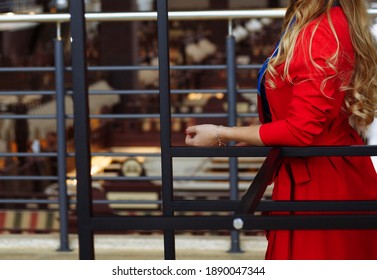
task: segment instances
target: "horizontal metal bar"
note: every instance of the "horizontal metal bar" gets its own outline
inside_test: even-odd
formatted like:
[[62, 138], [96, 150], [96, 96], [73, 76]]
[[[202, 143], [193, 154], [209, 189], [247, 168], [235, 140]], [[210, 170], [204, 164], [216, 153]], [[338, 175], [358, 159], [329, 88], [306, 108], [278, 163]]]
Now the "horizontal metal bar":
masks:
[[227, 89], [223, 88], [219, 88], [217, 89], [183, 89], [179, 90], [177, 89], [173, 89], [172, 88], [171, 93], [179, 94], [180, 93], [182, 94], [195, 92], [193, 93], [227, 93]]
[[[257, 207], [257, 211], [306, 211], [333, 212], [351, 212], [377, 211], [377, 201], [270, 201], [262, 200]], [[175, 211], [235, 211], [239, 205], [240, 201], [222, 200], [175, 200], [173, 203], [173, 207]]]
[[173, 157], [252, 157], [263, 157], [267, 156], [268, 152], [270, 151], [271, 147], [204, 147], [171, 147], [171, 152]]
[[[107, 65], [103, 66], [88, 66], [87, 69], [89, 71], [138, 71], [142, 70], [153, 71], [158, 71], [158, 66], [146, 65], [122, 65], [112, 66]], [[171, 65], [170, 68], [172, 70], [221, 70], [226, 69], [226, 66], [221, 64], [213, 65], [202, 65], [196, 64], [198, 65]], [[236, 68], [243, 69], [257, 69], [261, 67], [261, 65], [253, 64], [248, 65], [241, 65]], [[72, 71], [72, 68], [68, 66], [64, 69], [67, 71]]]
[[[119, 95], [140, 94], [159, 94], [159, 90], [148, 90], [144, 89], [142, 90], [89, 90], [88, 93], [90, 95]], [[224, 88], [220, 89], [173, 89], [169, 92], [172, 94], [184, 94], [193, 93], [210, 94], [214, 94], [221, 93], [226, 94], [227, 90]], [[20, 91], [15, 91], [0, 91], [0, 96], [26, 95], [54, 95], [57, 93], [54, 91], [28, 91], [24, 90]], [[257, 93], [257, 90], [254, 88], [247, 89], [238, 89], [238, 93]], [[73, 95], [73, 92], [71, 90], [67, 90], [66, 93], [68, 95]]]
[[236, 116], [239, 118], [250, 118], [248, 117], [257, 118], [259, 116], [258, 113], [240, 113]]
[[36, 181], [49, 180], [47, 181], [53, 180], [57, 180], [58, 178], [58, 176], [0, 176], [0, 181], [8, 181], [12, 180], [27, 181], [32, 181], [30, 180]]
[[[132, 119], [155, 118], [159, 118], [161, 114], [155, 113], [151, 113], [149, 114], [92, 114], [88, 116], [92, 119]], [[203, 118], [223, 118], [227, 117], [227, 113], [181, 113], [175, 114], [171, 114], [171, 118], [186, 118], [190, 117]], [[20, 119], [29, 119], [28, 116], [33, 116], [29, 118], [49, 119], [50, 118], [55, 119], [50, 115], [9, 115], [9, 118]], [[68, 119], [72, 119], [75, 117], [69, 113], [66, 117]], [[243, 116], [254, 116], [256, 115], [251, 113], [249, 114], [243, 114]], [[2, 117], [0, 114], [0, 119], [6, 117]]]
[[[363, 212], [373, 212], [377, 211], [377, 201], [261, 201], [257, 208], [257, 212], [266, 211], [284, 212], [288, 211], [311, 212], [359, 212], [360, 215]], [[174, 211], [193, 212], [234, 212], [239, 205], [240, 201], [224, 200], [199, 200], [177, 200], [173, 201], [173, 206]], [[161, 200], [93, 200], [93, 204], [135, 204], [139, 203], [150, 204], [162, 204]], [[74, 203], [76, 201], [70, 201]]]
[[[127, 94], [159, 94], [159, 90], [155, 89], [156, 90], [150, 90], [144, 89], [142, 90], [91, 90], [87, 93], [94, 95], [109, 95], [120, 94], [118, 95]], [[192, 93], [213, 94], [222, 93], [226, 94], [227, 92], [228, 91], [224, 88], [220, 89], [173, 89], [169, 92], [172, 94], [183, 94]], [[256, 92], [256, 89], [242, 89], [243, 92], [248, 93]], [[69, 95], [73, 95], [73, 91], [67, 89], [66, 94]], [[10, 94], [6, 94], [4, 91], [4, 95], [12, 95]], [[20, 94], [20, 91], [17, 92]]]
[[251, 89], [238, 89], [237, 92], [240, 93], [255, 93], [255, 94], [257, 93], [257, 89], [252, 88], [254, 89], [249, 88]]
[[21, 153], [13, 152], [11, 153], [0, 153], [0, 157], [57, 157], [57, 153], [56, 152], [52, 152], [34, 153]]
[[[214, 176], [173, 176], [173, 180], [178, 181], [205, 181], [209, 180], [220, 181], [229, 180], [229, 176], [219, 176], [212, 175]], [[253, 180], [253, 177], [243, 177], [244, 179], [249, 180]], [[240, 178], [242, 177], [237, 177]]]
[[55, 94], [55, 91], [36, 91], [38, 90], [32, 91], [27, 90], [17, 91], [11, 91], [7, 90], [9, 91], [0, 91], [0, 96], [4, 96], [11, 95], [11, 96], [16, 95], [50, 95]]
[[[5, 204], [9, 203], [14, 204], [29, 204], [33, 203], [38, 204], [58, 204], [58, 200], [56, 199], [0, 199], [0, 204]], [[138, 204], [158, 204], [156, 205], [162, 204], [161, 200], [153, 200], [155, 201], [147, 200], [93, 200], [93, 204], [127, 204], [131, 205]], [[69, 200], [68, 203], [73, 205], [77, 203], [77, 201], [73, 200]], [[150, 209], [153, 210], [155, 209]]]
[[[92, 119], [135, 119], [154, 118], [158, 118], [161, 116], [158, 114], [92, 114], [88, 116]], [[224, 113], [179, 113], [177, 114], [171, 114], [171, 118], [187, 118], [191, 117], [200, 118], [226, 118], [228, 114]], [[55, 119], [58, 117], [55, 115], [39, 115], [27, 114], [29, 115], [0, 114], [0, 119], [33, 119], [48, 120]], [[247, 114], [246, 113], [238, 115], [241, 117], [255, 117], [258, 115], [254, 113]], [[74, 119], [74, 116], [70, 114], [66, 114], [66, 119]]]
[[[161, 114], [92, 114], [88, 116], [92, 119], [133, 119], [152, 118], [159, 118]], [[194, 117], [194, 116], [198, 118], [226, 118], [228, 115], [225, 113], [205, 113], [201, 114], [197, 113], [186, 114], [180, 113], [182, 114], [171, 114], [172, 118], [181, 118]], [[67, 118], [73, 118], [73, 115], [67, 115]]]
[[[89, 71], [137, 71], [144, 70], [157, 71], [159, 66], [145, 65], [126, 65], [112, 66], [106, 65], [108, 66], [88, 66], [87, 69]], [[226, 65], [221, 64], [213, 65], [203, 65], [198, 64], [194, 65], [171, 65], [170, 68], [172, 70], [222, 70], [226, 69]], [[17, 72], [51, 72], [55, 71], [55, 67], [47, 66], [45, 67], [0, 67], [0, 72], [10, 72], [8, 73]], [[245, 65], [243, 64], [241, 65], [236, 65], [236, 68], [241, 70], [260, 69], [262, 65], [258, 64], [249, 64]], [[66, 71], [72, 71], [72, 67], [68, 66], [63, 69]]]
[[[130, 94], [159, 94], [159, 89], [151, 90], [144, 89], [142, 90], [90, 90], [87, 92], [91, 95], [112, 95], [117, 94], [115, 95]], [[194, 93], [211, 94], [222, 93], [226, 94], [227, 90], [224, 88], [217, 89], [172, 89], [170, 94], [181, 94]], [[19, 91], [15, 91], [0, 91], [0, 96], [23, 95], [53, 95], [57, 92], [53, 91], [25, 91], [27, 90]], [[247, 89], [238, 89], [238, 93], [257, 93], [257, 90], [254, 88]], [[69, 95], [73, 95], [73, 91], [67, 89], [66, 94]]]
[[[97, 176], [93, 175], [91, 180], [96, 180], [103, 181], [101, 180], [116, 181], [157, 181], [162, 180], [161, 176], [144, 176], [136, 177], [116, 176], [117, 177], [111, 176]], [[224, 181], [229, 179], [229, 176], [173, 176], [173, 180], [178, 181]], [[253, 179], [251, 178], [247, 178], [251, 180]]]
[[12, 23], [21, 22], [35, 22], [40, 23], [45, 22], [45, 23], [49, 22], [53, 23], [64, 22], [69, 22], [70, 20], [70, 15], [61, 13], [57, 14], [23, 14], [8, 13], [0, 15], [0, 23], [3, 22], [14, 22]]
[[[89, 91], [89, 93], [94, 95], [99, 94], [159, 94], [159, 90], [155, 89], [156, 90], [108, 90], [104, 91], [98, 90], [93, 90]], [[224, 88], [220, 89], [173, 89], [169, 92], [172, 94], [178, 94], [197, 93], [206, 93], [210, 94], [223, 93], [227, 93], [227, 90]], [[72, 95], [74, 91], [68, 90], [65, 92], [70, 95]], [[250, 89], [251, 92], [255, 89]], [[248, 89], [243, 89], [246, 90]], [[248, 92], [250, 91], [245, 91]]]
[[[169, 20], [184, 20], [188, 21], [197, 20], [226, 20], [252, 18], [280, 18], [284, 17], [286, 9], [268, 9], [246, 10], [235, 10], [213, 11], [172, 11], [168, 12], [168, 16]], [[157, 21], [157, 12], [121, 12], [119, 13], [86, 13], [85, 16], [86, 21], [94, 22], [117, 21]], [[61, 23], [70, 21], [70, 14], [63, 13], [53, 14], [20, 14], [8, 13], [0, 15], [0, 22], [37, 22], [41, 23], [44, 22]], [[369, 9], [368, 11], [371, 16], [377, 16], [377, 9]]]
[[[181, 157], [185, 158], [190, 157], [265, 157], [268, 153], [271, 147], [239, 147], [235, 146], [231, 147], [208, 147], [210, 148], [198, 147], [175, 146], [171, 147], [172, 151], [173, 157]], [[377, 145], [371, 145], [367, 146], [342, 146], [320, 147], [281, 147], [283, 150], [283, 156], [288, 157], [328, 156], [377, 156]], [[159, 153], [145, 153], [111, 152], [92, 152], [92, 156], [130, 157], [143, 156], [158, 157], [162, 155]], [[27, 156], [30, 157], [56, 157], [57, 153], [0, 153], [1, 157]], [[66, 157], [74, 157], [77, 155], [71, 152], [67, 152]]]
[[[257, 157], [263, 157], [267, 155], [271, 147], [238, 147], [234, 146], [232, 147], [172, 147], [171, 150], [173, 157], [248, 157], [252, 156]], [[281, 147], [282, 151], [283, 151], [282, 156], [287, 157], [298, 157], [331, 156], [377, 156], [377, 145], [361, 146], [334, 146], [312, 147], [308, 146], [304, 147]]]
[[[117, 177], [111, 176], [94, 176], [96, 175], [92, 176], [92, 180], [98, 180], [119, 181], [157, 181], [162, 180], [161, 176], [143, 176], [137, 177], [115, 176]], [[229, 180], [229, 176], [173, 176], [173, 180], [176, 181], [224, 181]], [[239, 180], [244, 181], [250, 181], [254, 179], [253, 175], [248, 177], [246, 176], [242, 176], [244, 177], [238, 177]]]
[[[174, 11], [168, 12], [168, 19], [173, 20], [223, 20], [261, 17], [282, 18], [285, 13], [285, 9], [268, 9], [260, 10], [246, 10], [202, 11]], [[94, 22], [117, 21], [157, 21], [157, 12], [119, 12], [117, 13], [86, 13], [85, 16], [86, 21]], [[70, 14], [63, 13], [57, 14], [18, 14], [8, 13], [0, 16], [0, 22], [37, 22], [41, 23], [52, 22], [59, 22], [61, 23], [70, 21]]]
[[[105, 217], [91, 217], [89, 226], [93, 231], [100, 230], [113, 231], [122, 230], [234, 230], [233, 226], [234, 216], [201, 216], [161, 217], [152, 216], [146, 217], [111, 217], [107, 216]], [[281, 215], [277, 216], [241, 216], [244, 223], [243, 230], [270, 229], [362, 229], [377, 229], [377, 215], [307, 215], [285, 216]]]
[[[162, 180], [161, 176], [152, 176], [130, 177], [124, 177], [120, 175], [118, 176], [95, 176], [95, 175], [91, 177], [92, 181], [101, 181], [105, 180], [110, 181], [160, 181]], [[193, 176], [189, 177], [181, 176], [173, 176], [173, 180], [176, 181], [227, 181], [229, 180], [229, 176]], [[238, 179], [240, 181], [246, 181], [250, 182], [250, 181], [254, 180], [254, 176], [239, 176]], [[72, 180], [77, 178], [74, 176], [67, 176], [66, 179], [68, 180]], [[229, 189], [223, 189], [226, 191]], [[218, 190], [213, 190], [216, 191]]]
[[9, 73], [16, 72], [52, 72], [56, 69], [53, 67], [0, 67], [0, 72], [11, 72]]
[[0, 117], [0, 119], [35, 119], [46, 120], [55, 119], [58, 117], [55, 115], [30, 115], [32, 114], [24, 115], [13, 115], [15, 114], [9, 115], [1, 114]]
[[[88, 69], [90, 71], [104, 71], [102, 70], [112, 71], [117, 70], [121, 71], [128, 70], [156, 70], [159, 68], [155, 66], [89, 66]], [[226, 69], [226, 65], [219, 64], [215, 65], [202, 65], [199, 64], [195, 65], [171, 65], [170, 68], [172, 70], [222, 70]], [[256, 70], [260, 69], [262, 65], [260, 64], [237, 64], [235, 69], [242, 70]]]
[[[354, 212], [377, 211], [377, 202], [371, 201], [290, 201], [261, 201], [256, 211], [274, 211], [278, 212], [282, 211], [319, 212]], [[225, 200], [177, 200], [173, 201], [173, 211], [204, 212], [233, 212], [239, 206], [239, 201]], [[93, 200], [93, 204], [162, 204], [161, 200]], [[0, 199], [0, 203], [6, 203], [23, 204], [27, 203], [48, 204], [57, 204], [59, 200], [53, 199]], [[69, 200], [69, 204], [76, 204], [77, 200]]]
[[[153, 71], [154, 70], [158, 71], [158, 66], [142, 65], [138, 65], [140, 66], [88, 66], [87, 70], [92, 71], [128, 71], [149, 70]], [[172, 70], [221, 70], [226, 69], [226, 65], [223, 65], [220, 64], [216, 65], [171, 65], [170, 68]], [[260, 64], [259, 67], [255, 65], [249, 65], [249, 69], [253, 69], [260, 68]], [[244, 66], [239, 66], [240, 69], [244, 69], [247, 68], [243, 65]]]
[[248, 70], [253, 69], [258, 70], [263, 66], [260, 64], [246, 64], [244, 65], [236, 65], [236, 68], [242, 70]]
[[131, 66], [89, 66], [86, 68], [90, 71], [130, 71], [145, 70], [156, 71], [158, 70], [158, 66], [144, 65], [137, 66], [133, 65]]
[[161, 180], [161, 177], [159, 176], [145, 176], [135, 177], [117, 176], [96, 176], [94, 175], [91, 177], [93, 181], [101, 181], [105, 180], [110, 181], [156, 181]]
[[[161, 155], [161, 153], [145, 153], [139, 152], [141, 153], [120, 152], [92, 152], [91, 155], [94, 156], [103, 156], [122, 157], [139, 157], [137, 156], [146, 157], [160, 157]], [[68, 154], [73, 157], [76, 155], [73, 153]]]
[[38, 199], [0, 199], [0, 204], [28, 204], [32, 203], [39, 204], [57, 204], [58, 202], [58, 200], [54, 200]]
[[283, 156], [288, 157], [297, 157], [320, 156], [377, 156], [377, 145], [361, 146], [354, 145], [356, 146], [339, 146], [317, 147], [310, 147], [312, 146], [304, 147], [296, 147], [292, 149], [291, 147], [282, 147]]

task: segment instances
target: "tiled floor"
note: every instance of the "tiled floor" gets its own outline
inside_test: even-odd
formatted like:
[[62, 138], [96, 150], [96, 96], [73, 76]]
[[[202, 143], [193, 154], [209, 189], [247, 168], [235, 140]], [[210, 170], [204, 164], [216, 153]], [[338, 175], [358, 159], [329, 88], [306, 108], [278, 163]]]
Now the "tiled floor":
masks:
[[[247, 259], [254, 260], [259, 260], [263, 259], [266, 246], [266, 239], [262, 236], [241, 236], [240, 241], [240, 245], [243, 252], [239, 253], [229, 253], [230, 243], [230, 236], [208, 236], [178, 235], [176, 238], [176, 260], [193, 260], [197, 259], [206, 260], [243, 260]], [[78, 241], [76, 235], [69, 235], [70, 252], [62, 252], [57, 250], [60, 246], [58, 234], [42, 234], [38, 235], [20, 234], [2, 234], [0, 237], [0, 260], [74, 260], [78, 259]], [[160, 235], [95, 235], [95, 249], [96, 259], [101, 260], [163, 260], [163, 237]]]

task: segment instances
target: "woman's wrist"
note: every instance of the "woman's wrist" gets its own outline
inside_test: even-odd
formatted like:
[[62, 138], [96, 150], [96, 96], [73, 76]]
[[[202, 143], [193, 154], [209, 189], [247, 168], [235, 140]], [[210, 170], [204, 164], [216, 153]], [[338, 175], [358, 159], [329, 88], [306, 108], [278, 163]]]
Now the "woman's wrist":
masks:
[[235, 127], [221, 126], [221, 125], [216, 127], [216, 139], [219, 145], [219, 146], [223, 146], [232, 141], [245, 143], [249, 145], [256, 146], [264, 146], [264, 144], [261, 140], [259, 135], [259, 131], [260, 125], [253, 125], [240, 127], [234, 126]]

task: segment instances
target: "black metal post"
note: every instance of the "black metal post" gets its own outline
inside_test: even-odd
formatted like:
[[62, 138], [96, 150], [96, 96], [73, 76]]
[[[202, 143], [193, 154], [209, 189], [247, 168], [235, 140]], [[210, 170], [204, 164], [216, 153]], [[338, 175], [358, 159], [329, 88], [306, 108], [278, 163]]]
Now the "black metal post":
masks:
[[86, 44], [85, 19], [85, 5], [84, 0], [76, 0], [70, 2], [71, 26], [72, 48], [73, 94], [74, 104], [74, 130], [77, 179], [77, 218], [79, 241], [79, 255], [80, 259], [94, 259], [94, 237], [91, 223], [92, 213], [92, 203], [91, 178], [90, 174], [91, 162], [89, 130], [90, 132], [89, 122], [88, 93], [87, 78]]
[[[235, 39], [233, 35], [228, 35], [226, 41], [227, 72], [227, 90], [228, 112], [228, 126], [237, 126], [237, 93], [236, 70], [235, 45]], [[232, 200], [238, 200], [238, 157], [229, 157], [229, 164], [230, 198]], [[240, 236], [239, 231], [231, 231], [231, 247], [229, 252], [234, 253], [238, 253], [242, 252], [240, 245]], [[231, 146], [235, 143], [230, 143]]]
[[[173, 178], [171, 148], [171, 136], [170, 93], [170, 81], [169, 48], [169, 31], [168, 8], [167, 0], [157, 0], [157, 4], [158, 40], [159, 73], [160, 109], [160, 123], [161, 131], [160, 135], [161, 139], [162, 187], [162, 204], [164, 217], [168, 217], [173, 216]], [[164, 230], [164, 250], [165, 258], [170, 260], [175, 259], [175, 234], [174, 230]]]
[[57, 141], [58, 145], [57, 150], [58, 177], [59, 195], [59, 209], [60, 231], [60, 247], [57, 251], [71, 251], [69, 247], [68, 232], [68, 201], [66, 181], [66, 143], [65, 120], [65, 98], [64, 75], [64, 60], [63, 41], [59, 35], [54, 41], [55, 49], [55, 66], [56, 100], [57, 124]]

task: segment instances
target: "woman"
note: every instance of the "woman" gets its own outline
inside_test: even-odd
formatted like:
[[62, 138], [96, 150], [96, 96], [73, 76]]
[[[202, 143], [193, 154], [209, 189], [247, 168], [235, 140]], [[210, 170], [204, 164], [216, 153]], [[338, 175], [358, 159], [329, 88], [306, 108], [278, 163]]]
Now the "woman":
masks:
[[[209, 124], [187, 127], [186, 145], [194, 146], [218, 146], [230, 141], [242, 142], [254, 146], [308, 146], [363, 145], [363, 140], [359, 135], [373, 120], [376, 108], [377, 76], [377, 55], [370, 29], [366, 5], [364, 0], [292, 0], [288, 7], [283, 28], [284, 32], [278, 45], [272, 56], [267, 61], [265, 69], [261, 74], [260, 99], [265, 101], [260, 108], [264, 109], [262, 125], [239, 127], [216, 126]], [[274, 183], [273, 200], [377, 200], [377, 174], [373, 167], [370, 157], [346, 157], [335, 157], [286, 158], [278, 173]], [[377, 230], [272, 230], [267, 234], [268, 244], [266, 259], [377, 259]]]

